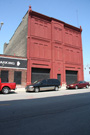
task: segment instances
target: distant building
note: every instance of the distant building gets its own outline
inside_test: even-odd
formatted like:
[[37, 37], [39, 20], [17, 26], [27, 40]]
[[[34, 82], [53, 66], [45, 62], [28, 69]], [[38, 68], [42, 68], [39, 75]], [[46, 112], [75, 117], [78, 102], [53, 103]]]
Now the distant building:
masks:
[[84, 66], [84, 78], [85, 80], [90, 82], [90, 64], [88, 64]]
[[[30, 6], [29, 9], [25, 16], [24, 16], [22, 21], [16, 30], [9, 43], [4, 45], [4, 55], [9, 55], [15, 57], [20, 57], [23, 59], [27, 59], [27, 70], [26, 70], [22, 77], [22, 73], [19, 73], [23, 71], [20, 68], [20, 72], [16, 73], [19, 78], [19, 74], [21, 75], [21, 79], [25, 81], [24, 76], [26, 72], [26, 82], [24, 83], [28, 84], [35, 81], [35, 80], [49, 78], [58, 78], [60, 81], [62, 85], [71, 83], [78, 80], [82, 80], [84, 79], [83, 72], [83, 59], [82, 46], [82, 42], [81, 35], [82, 31], [81, 27], [79, 28], [73, 26], [61, 21], [54, 18], [49, 17], [31, 10]], [[14, 72], [7, 77], [9, 77], [13, 78], [14, 76]], [[22, 81], [21, 80], [21, 85], [22, 85]], [[3, 70], [3, 66], [2, 69], [0, 70]]]

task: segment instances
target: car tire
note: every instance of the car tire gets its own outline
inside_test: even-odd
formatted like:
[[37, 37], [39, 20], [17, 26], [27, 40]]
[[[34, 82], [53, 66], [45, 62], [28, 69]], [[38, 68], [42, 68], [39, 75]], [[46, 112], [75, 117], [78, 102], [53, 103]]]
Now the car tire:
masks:
[[60, 90], [59, 89], [56, 85], [55, 90], [56, 91]]
[[87, 86], [86, 84], [86, 88], [89, 88], [88, 84]]
[[78, 89], [78, 86], [75, 86], [75, 89]]
[[28, 92], [28, 90], [25, 91]]
[[37, 86], [35, 89], [36, 94], [37, 93], [39, 92], [39, 88]]
[[9, 87], [3, 87], [2, 92], [4, 94], [8, 94], [10, 90]]

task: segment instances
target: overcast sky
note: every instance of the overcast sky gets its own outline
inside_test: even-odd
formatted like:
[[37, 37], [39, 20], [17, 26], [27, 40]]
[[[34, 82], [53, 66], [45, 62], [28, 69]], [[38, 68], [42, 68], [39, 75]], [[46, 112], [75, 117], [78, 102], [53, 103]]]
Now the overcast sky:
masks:
[[33, 10], [37, 12], [41, 13], [50, 17], [52, 17], [60, 20], [72, 25], [76, 27], [80, 27], [81, 24], [82, 30], [82, 39], [83, 51], [83, 55], [84, 65], [89, 64], [90, 64], [90, 0], [0, 0], [0, 22], [4, 22], [4, 24], [1, 29], [0, 32], [0, 54], [3, 54], [3, 46], [6, 41], [8, 43], [14, 33], [16, 29], [20, 23], [23, 17], [26, 13], [28, 11], [29, 5], [31, 5]]

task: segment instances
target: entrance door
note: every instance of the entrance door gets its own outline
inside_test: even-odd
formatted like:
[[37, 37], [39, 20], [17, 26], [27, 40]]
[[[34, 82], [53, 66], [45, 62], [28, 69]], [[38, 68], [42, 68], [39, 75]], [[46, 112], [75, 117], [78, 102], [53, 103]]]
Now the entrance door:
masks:
[[61, 84], [61, 74], [57, 74], [57, 78], [60, 82]]
[[6, 71], [2, 70], [1, 73], [1, 81], [4, 82], [8, 82], [8, 71]]
[[21, 73], [23, 72], [19, 71], [15, 71], [14, 74], [14, 82], [16, 82], [16, 84], [21, 84]]

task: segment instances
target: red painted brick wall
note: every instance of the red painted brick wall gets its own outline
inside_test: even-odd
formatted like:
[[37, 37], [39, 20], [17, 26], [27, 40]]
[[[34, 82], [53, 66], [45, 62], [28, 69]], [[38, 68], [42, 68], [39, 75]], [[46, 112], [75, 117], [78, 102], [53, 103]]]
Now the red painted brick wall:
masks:
[[31, 83], [31, 71], [32, 67], [41, 68], [47, 68], [51, 69], [50, 72], [50, 77], [53, 78], [57, 78], [57, 74], [61, 74], [61, 83], [64, 84], [66, 83], [66, 70], [78, 71], [78, 80], [83, 80], [83, 56], [82, 51], [81, 28], [80, 29], [72, 26], [60, 21], [53, 18], [51, 18], [35, 12], [30, 9], [29, 8], [28, 21], [28, 26], [27, 53], [28, 64], [27, 69], [27, 84]]

